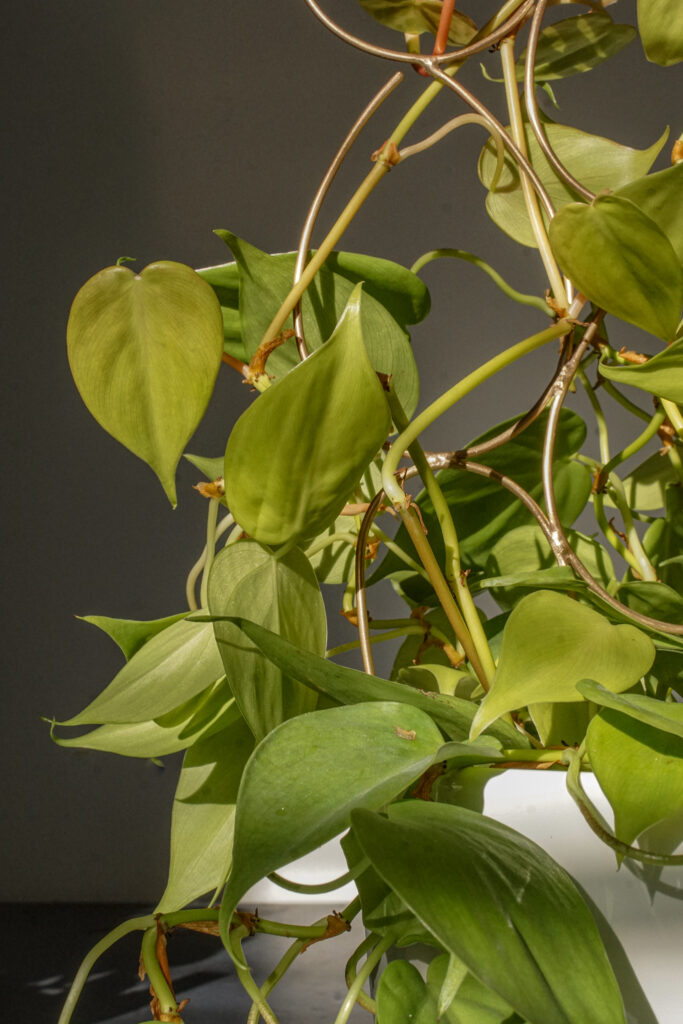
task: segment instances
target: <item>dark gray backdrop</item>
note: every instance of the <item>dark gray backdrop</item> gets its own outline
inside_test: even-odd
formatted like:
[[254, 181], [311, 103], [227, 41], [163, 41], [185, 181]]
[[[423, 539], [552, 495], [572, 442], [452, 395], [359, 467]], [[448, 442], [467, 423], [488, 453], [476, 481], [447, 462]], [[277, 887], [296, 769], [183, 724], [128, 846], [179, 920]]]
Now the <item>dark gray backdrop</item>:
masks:
[[[140, 268], [153, 259], [174, 259], [199, 267], [231, 258], [210, 229], [225, 226], [270, 252], [294, 248], [310, 197], [345, 130], [391, 71], [387, 64], [352, 51], [326, 33], [298, 0], [59, 0], [23, 0], [4, 19], [6, 202], [5, 326], [3, 379], [5, 524], [3, 581], [5, 648], [2, 731], [4, 753], [2, 898], [8, 900], [123, 900], [155, 902], [164, 883], [169, 812], [178, 762], [169, 759], [166, 769], [105, 755], [59, 750], [39, 716], [70, 717], [95, 695], [121, 665], [117, 650], [102, 634], [73, 618], [75, 612], [151, 619], [183, 608], [184, 575], [203, 544], [203, 501], [190, 488], [197, 475], [186, 466], [179, 469], [179, 508], [172, 513], [152, 473], [98, 428], [75, 393], [65, 360], [64, 329], [72, 296], [88, 277], [121, 256], [135, 256]], [[473, 167], [484, 133], [471, 127], [391, 174], [343, 241], [343, 246], [411, 263], [423, 250], [444, 245], [469, 249], [487, 258], [521, 290], [543, 290], [542, 272], [532, 258], [489, 226]], [[413, 335], [422, 381], [422, 403], [501, 347], [537, 329], [538, 315], [497, 301], [497, 291], [475, 268], [450, 263], [426, 271], [436, 310]], [[634, 44], [602, 69], [557, 86], [561, 120], [641, 148], [653, 142], [667, 122], [678, 135], [681, 75], [647, 65]], [[427, 441], [457, 447], [487, 425], [526, 408], [550, 373], [555, 353], [541, 357], [529, 381], [515, 373], [489, 388], [490, 411], [478, 399], [465, 403]], [[330, 223], [421, 81], [409, 71], [406, 84], [358, 144], [321, 220]], [[221, 374], [209, 415], [190, 448], [208, 454], [220, 454], [229, 425], [250, 398], [227, 368]], [[328, 10], [379, 40], [387, 37], [349, 0], [329, 1]], [[442, 95], [415, 138], [463, 110], [452, 97]], [[484, 82], [475, 62], [463, 76], [501, 111], [496, 89]], [[622, 0], [611, 10], [619, 21], [634, 19], [634, 0]], [[492, 6], [470, 2], [472, 13]]]

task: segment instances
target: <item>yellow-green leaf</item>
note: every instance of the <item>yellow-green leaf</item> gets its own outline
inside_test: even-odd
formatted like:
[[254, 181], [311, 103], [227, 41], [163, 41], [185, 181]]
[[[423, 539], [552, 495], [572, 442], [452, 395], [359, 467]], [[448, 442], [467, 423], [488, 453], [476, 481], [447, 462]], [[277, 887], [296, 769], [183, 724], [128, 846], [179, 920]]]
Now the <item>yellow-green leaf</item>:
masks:
[[683, 60], [683, 4], [678, 0], [637, 0], [638, 26], [646, 56], [649, 60], [662, 66], [667, 66]]
[[601, 359], [600, 372], [602, 376], [621, 384], [629, 384], [647, 392], [676, 403], [683, 403], [683, 339], [673, 343], [643, 364], [611, 365]]

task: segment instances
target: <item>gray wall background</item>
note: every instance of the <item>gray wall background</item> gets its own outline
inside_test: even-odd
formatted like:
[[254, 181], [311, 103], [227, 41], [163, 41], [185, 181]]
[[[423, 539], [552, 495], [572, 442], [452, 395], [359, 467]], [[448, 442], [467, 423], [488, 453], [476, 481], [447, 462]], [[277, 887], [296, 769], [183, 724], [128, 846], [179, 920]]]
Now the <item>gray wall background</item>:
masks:
[[[72, 296], [87, 278], [122, 255], [137, 257], [139, 268], [158, 258], [203, 266], [231, 259], [211, 228], [227, 227], [269, 252], [294, 248], [312, 194], [340, 139], [367, 100], [392, 71], [387, 64], [351, 51], [327, 33], [297, 0], [164, 0], [164, 4], [137, 0], [25, 0], [4, 16], [6, 250], [3, 361], [4, 544], [3, 833], [2, 900], [156, 901], [166, 872], [168, 820], [178, 761], [170, 757], [165, 768], [103, 755], [62, 750], [52, 744], [41, 715], [68, 718], [88, 702], [121, 666], [118, 651], [101, 633], [73, 619], [76, 612], [149, 619], [183, 608], [184, 576], [203, 545], [203, 501], [190, 489], [197, 476], [189, 466], [179, 468], [179, 508], [172, 513], [153, 474], [94, 424], [70, 381], [63, 334]], [[427, 248], [456, 245], [487, 258], [520, 290], [544, 290], [540, 264], [488, 224], [474, 167], [484, 134], [475, 127], [450, 137], [441, 147], [394, 170], [345, 237], [342, 246], [410, 263]], [[500, 302], [489, 280], [468, 265], [448, 263], [427, 270], [435, 311], [412, 335], [422, 378], [422, 404], [501, 347], [538, 329], [538, 315]], [[561, 120], [640, 148], [652, 143], [667, 123], [680, 133], [681, 74], [647, 65], [636, 43], [599, 70], [557, 85]], [[554, 352], [547, 352], [530, 371], [510, 375], [488, 388], [489, 410], [477, 399], [463, 404], [426, 438], [429, 445], [456, 447], [490, 424], [527, 407], [553, 368]], [[422, 82], [412, 72], [357, 145], [322, 216], [321, 228], [330, 223]], [[236, 376], [223, 370], [208, 415], [190, 449], [212, 455], [221, 453], [230, 425], [250, 399]], [[328, 1], [327, 9], [359, 32], [386, 41], [381, 29], [346, 0]], [[414, 134], [419, 138], [463, 108], [443, 94]], [[484, 82], [475, 62], [462, 77], [503, 115], [497, 88]], [[634, 21], [634, 0], [621, 0], [611, 11], [617, 20]], [[476, 16], [493, 5], [469, 4]], [[669, 145], [656, 166], [667, 165]]]

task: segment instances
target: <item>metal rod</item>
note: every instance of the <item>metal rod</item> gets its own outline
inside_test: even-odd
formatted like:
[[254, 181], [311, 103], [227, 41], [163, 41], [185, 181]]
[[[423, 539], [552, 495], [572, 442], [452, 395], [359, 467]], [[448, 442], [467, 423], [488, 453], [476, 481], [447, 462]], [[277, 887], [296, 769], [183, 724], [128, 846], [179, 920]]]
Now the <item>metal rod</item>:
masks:
[[[361, 113], [343, 141], [325, 174], [316, 193], [306, 218], [299, 242], [293, 282], [295, 286], [300, 279], [306, 264], [309, 246], [313, 229], [326, 195], [338, 171], [356, 139], [365, 125], [384, 101], [404, 78], [404, 72], [398, 71], [386, 82]], [[294, 327], [300, 360], [305, 359], [309, 353], [305, 340], [300, 300], [293, 309]]]
[[427, 58], [423, 55], [400, 51], [374, 45], [346, 31], [324, 12], [315, 0], [304, 0], [310, 9], [328, 30], [353, 47], [381, 58], [413, 65], [423, 65], [427, 59], [440, 66], [466, 59], [494, 45], [523, 21], [535, 4], [535, 0], [527, 0], [500, 26], [484, 37], [458, 50]]
[[548, 0], [540, 0], [532, 19], [527, 44], [524, 75], [524, 91], [526, 108], [530, 124], [540, 147], [551, 165], [559, 176], [576, 192], [581, 195], [590, 202], [595, 198], [595, 194], [583, 186], [567, 169], [559, 159], [550, 145], [540, 118], [535, 93], [535, 63], [537, 46], [543, 18], [548, 4]]

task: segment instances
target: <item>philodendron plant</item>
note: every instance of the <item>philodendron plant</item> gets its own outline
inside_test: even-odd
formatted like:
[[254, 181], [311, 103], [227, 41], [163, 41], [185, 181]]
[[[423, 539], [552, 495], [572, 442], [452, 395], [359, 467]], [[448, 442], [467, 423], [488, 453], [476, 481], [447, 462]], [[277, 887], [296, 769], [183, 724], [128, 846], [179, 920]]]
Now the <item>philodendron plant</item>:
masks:
[[[149, 759], [185, 750], [170, 826], [170, 865], [166, 889], [148, 916], [125, 922], [88, 953], [59, 1020], [67, 1024], [91, 965], [119, 936], [140, 929], [154, 1020], [182, 1021], [165, 950], [168, 930], [182, 927], [214, 932], [253, 1002], [248, 1022], [277, 1022], [277, 983], [305, 947], [362, 923], [336, 1024], [344, 1024], [357, 1002], [384, 1024], [445, 1021], [454, 1024], [624, 1024], [623, 1000], [592, 916], [572, 879], [541, 848], [513, 830], [458, 803], [458, 773], [523, 767], [560, 772], [596, 838], [629, 866], [679, 864], [683, 800], [683, 330], [683, 141], [674, 143], [670, 167], [651, 172], [668, 134], [643, 151], [566, 126], [538, 108], [539, 91], [600, 64], [628, 45], [643, 45], [647, 59], [666, 66], [683, 59], [683, 5], [673, 0], [638, 0], [638, 28], [616, 23], [598, 0], [569, 15], [546, 0], [509, 0], [483, 25], [447, 0], [358, 0], [387, 29], [384, 48], [351, 35], [312, 0], [300, 0], [343, 42], [393, 62], [399, 69], [370, 103], [342, 144], [312, 204], [297, 250], [271, 255], [227, 231], [216, 232], [231, 251], [224, 264], [196, 271], [177, 262], [157, 262], [136, 273], [122, 261], [92, 276], [75, 297], [68, 327], [68, 357], [77, 388], [100, 426], [152, 467], [172, 505], [176, 503], [175, 471], [182, 456], [196, 466], [207, 529], [206, 547], [187, 579], [187, 608], [150, 622], [87, 617], [119, 645], [127, 661], [110, 684], [79, 714], [52, 729], [59, 744]], [[413, 267], [337, 249], [345, 230], [376, 186], [400, 188], [400, 164], [472, 122], [488, 133], [476, 168], [487, 215], [548, 273], [546, 295], [521, 294], [481, 257], [454, 247], [416, 255]], [[502, 300], [525, 304], [529, 330], [467, 376], [445, 381], [443, 393], [418, 413], [418, 371], [407, 331], [430, 312], [422, 268], [440, 258], [469, 261], [489, 275]], [[472, 440], [454, 436], [450, 451], [425, 452], [420, 435], [459, 400], [524, 357], [528, 390], [516, 416]], [[372, 168], [317, 249], [310, 248], [315, 219], [336, 171], [362, 128], [405, 77], [414, 85], [402, 117], [373, 155]], [[237, 370], [254, 389], [251, 404], [206, 456], [186, 453], [219, 374]], [[240, 903], [251, 886], [267, 876], [288, 891], [330, 893], [330, 915], [306, 927], [262, 919]], [[341, 834], [349, 872], [323, 886], [291, 883], [279, 871]], [[266, 980], [254, 980], [242, 942], [254, 933], [292, 936], [291, 946]], [[461, 82], [460, 68], [488, 52], [486, 75], [500, 82], [500, 119]], [[419, 118], [440, 92], [469, 108], [425, 139]], [[324, 591], [334, 615], [340, 605], [358, 639], [328, 650]], [[407, 603], [404, 615], [382, 621], [368, 612], [380, 588], [392, 588]], [[581, 774], [592, 769], [614, 812], [614, 826], [604, 821], [583, 790]], [[411, 963], [383, 955], [419, 941], [434, 951], [425, 979]], [[585, 450], [587, 426], [571, 406], [573, 392], [585, 392], [597, 426], [598, 451]], [[616, 450], [609, 437], [610, 409], [617, 404], [630, 415], [630, 441]], [[397, 651], [389, 680], [374, 673], [373, 644], [394, 640]], [[560, 350], [551, 381], [534, 372], [535, 353], [548, 344]], [[346, 907], [336, 905], [334, 891], [352, 879], [358, 894]], [[357, 646], [363, 668], [340, 664], [337, 656]], [[425, 80], [416, 100], [414, 68]], [[93, 726], [70, 738], [70, 726]]]

